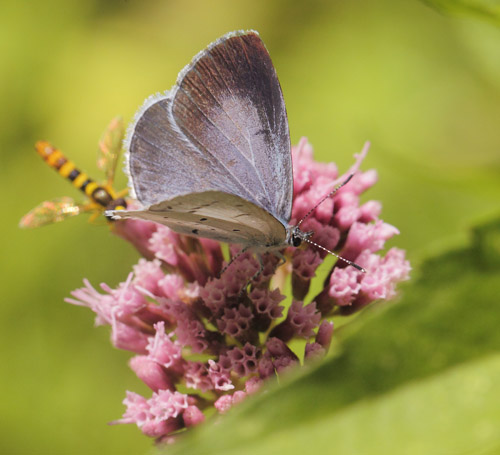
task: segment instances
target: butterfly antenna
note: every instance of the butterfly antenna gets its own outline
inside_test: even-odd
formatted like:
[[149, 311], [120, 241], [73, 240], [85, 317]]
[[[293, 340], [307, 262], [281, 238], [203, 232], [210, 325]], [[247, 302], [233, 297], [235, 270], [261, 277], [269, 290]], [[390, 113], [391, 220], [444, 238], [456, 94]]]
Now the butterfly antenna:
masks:
[[310, 216], [319, 205], [320, 205], [326, 200], [332, 196], [345, 185], [351, 180], [354, 175], [355, 174], [350, 174], [346, 179], [344, 182], [337, 186], [330, 192], [321, 199], [314, 207], [310, 209], [302, 219], [298, 222], [297, 227], [301, 227], [300, 226], [304, 220]]
[[[326, 200], [332, 196], [345, 185], [351, 180], [354, 174], [350, 174], [343, 183], [337, 186], [330, 192], [321, 199], [314, 207], [309, 210], [306, 214], [298, 223], [296, 227], [298, 228], [306, 218], [308, 218], [314, 211], [314, 210]], [[351, 261], [346, 259], [322, 246], [310, 240], [306, 237], [303, 237], [302, 240], [336, 257], [340, 260], [362, 272], [366, 273], [365, 269], [357, 264]]]
[[318, 248], [336, 257], [340, 260], [351, 266], [364, 273], [366, 273], [366, 269], [365, 269], [359, 265], [349, 260], [344, 258], [337, 254], [318, 244], [312, 241], [307, 238], [303, 238], [303, 241], [313, 245]]

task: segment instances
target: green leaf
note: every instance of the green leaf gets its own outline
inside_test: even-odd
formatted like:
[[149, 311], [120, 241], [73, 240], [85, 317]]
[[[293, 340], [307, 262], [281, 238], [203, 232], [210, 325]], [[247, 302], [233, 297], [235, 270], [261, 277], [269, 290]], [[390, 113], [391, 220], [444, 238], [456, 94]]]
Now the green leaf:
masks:
[[266, 391], [238, 406], [216, 423], [209, 422], [167, 449], [169, 454], [278, 454], [313, 453], [372, 454], [387, 453], [410, 454], [433, 453], [498, 453], [500, 449], [500, 336], [500, 253], [500, 221], [496, 220], [474, 230], [471, 246], [449, 252], [424, 262], [420, 277], [407, 285], [401, 302], [367, 311], [349, 327], [339, 331], [340, 349], [338, 355], [313, 368], [272, 386]]
[[477, 17], [479, 18], [488, 20], [500, 25], [500, 2], [497, 0], [421, 0], [426, 4], [444, 13]]

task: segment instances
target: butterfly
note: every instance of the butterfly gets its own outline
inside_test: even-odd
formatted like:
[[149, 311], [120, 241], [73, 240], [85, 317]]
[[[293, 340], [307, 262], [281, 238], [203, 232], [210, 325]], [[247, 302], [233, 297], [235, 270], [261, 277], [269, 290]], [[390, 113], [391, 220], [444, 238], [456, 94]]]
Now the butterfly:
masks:
[[77, 204], [71, 197], [62, 197], [43, 202], [34, 208], [21, 219], [19, 224], [20, 228], [33, 228], [65, 220], [69, 217], [87, 212], [92, 214], [92, 219], [96, 218], [107, 209], [126, 209], [126, 203], [123, 197], [126, 191], [116, 192], [113, 187], [117, 159], [121, 150], [124, 133], [123, 120], [118, 117], [113, 119], [104, 132], [99, 142], [97, 165], [105, 174], [106, 182], [102, 184], [98, 184], [87, 175], [76, 167], [73, 162], [66, 158], [61, 151], [46, 141], [38, 141], [35, 146], [37, 152], [49, 166], [53, 168], [62, 176], [71, 181], [74, 186], [82, 191], [88, 198], [88, 202]]
[[301, 232], [299, 225], [290, 226], [293, 191], [291, 148], [286, 108], [277, 74], [265, 45], [256, 31], [236, 31], [224, 35], [199, 53], [179, 74], [176, 83], [170, 91], [149, 97], [137, 113], [126, 137], [126, 171], [128, 175], [131, 196], [143, 205], [143, 210], [107, 211], [106, 214], [116, 219], [137, 218], [162, 224], [179, 233], [239, 244], [245, 249], [261, 252], [279, 250], [291, 245], [297, 247], [304, 241], [308, 241], [313, 232]]

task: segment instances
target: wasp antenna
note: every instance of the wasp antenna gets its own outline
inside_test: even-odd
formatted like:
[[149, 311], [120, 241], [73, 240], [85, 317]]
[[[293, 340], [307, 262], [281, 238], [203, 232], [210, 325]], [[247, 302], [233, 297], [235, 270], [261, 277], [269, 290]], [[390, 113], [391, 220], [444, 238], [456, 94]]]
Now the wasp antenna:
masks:
[[302, 219], [298, 222], [297, 227], [299, 227], [305, 219], [309, 217], [319, 205], [320, 205], [326, 200], [332, 196], [340, 189], [350, 181], [354, 175], [354, 173], [353, 173], [348, 176], [344, 182], [337, 186], [330, 192], [326, 195], [314, 206], [310, 209]]
[[368, 272], [364, 268], [350, 260], [346, 259], [339, 255], [316, 243], [306, 238], [302, 239], [310, 244], [311, 244], [324, 251], [334, 256], [351, 266], [364, 273]]

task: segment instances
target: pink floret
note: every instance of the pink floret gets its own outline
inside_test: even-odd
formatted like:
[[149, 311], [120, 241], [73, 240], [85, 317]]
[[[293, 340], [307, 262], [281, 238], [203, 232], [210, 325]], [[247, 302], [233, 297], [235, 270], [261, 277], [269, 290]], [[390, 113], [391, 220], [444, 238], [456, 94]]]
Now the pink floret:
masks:
[[236, 308], [225, 308], [222, 317], [217, 322], [218, 327], [221, 332], [237, 339], [242, 337], [249, 331], [251, 322], [254, 317], [250, 308], [249, 308], [241, 304]]
[[165, 274], [158, 282], [158, 289], [160, 294], [170, 299], [178, 299], [180, 294], [185, 291], [185, 281], [180, 275], [176, 274]]
[[147, 351], [147, 347], [149, 340], [148, 336], [134, 327], [117, 321], [112, 323], [111, 339], [112, 343], [116, 348], [131, 351], [140, 354], [145, 354]]
[[187, 363], [184, 375], [187, 387], [205, 392], [214, 388], [213, 382], [210, 378], [209, 373], [207, 366], [203, 363], [198, 361], [197, 362], [191, 361]]
[[317, 268], [322, 262], [320, 254], [316, 252], [311, 249], [299, 250], [301, 249], [296, 249], [293, 254], [292, 263], [294, 273], [303, 279], [309, 280], [315, 276], [315, 272]]
[[176, 417], [184, 411], [188, 406], [188, 396], [177, 391], [173, 392], [169, 390], [160, 390], [154, 393], [152, 397], [149, 401], [150, 405], [150, 411], [157, 420], [165, 420]]
[[173, 382], [163, 367], [155, 361], [151, 360], [148, 356], [135, 356], [129, 361], [129, 365], [139, 378], [149, 387], [156, 392], [161, 389], [174, 391], [175, 387]]
[[221, 413], [225, 413], [231, 408], [233, 399], [231, 395], [223, 395], [214, 402], [214, 406], [220, 414]]
[[335, 299], [335, 303], [340, 306], [348, 305], [352, 303], [362, 287], [360, 283], [362, 273], [352, 267], [347, 267], [345, 268], [335, 268], [330, 278], [330, 284], [329, 295]]
[[380, 202], [376, 201], [368, 201], [359, 208], [360, 213], [359, 216], [359, 221], [366, 223], [377, 220], [381, 212], [382, 206]]
[[[131, 243], [137, 249], [139, 253], [147, 259], [153, 259], [154, 254], [149, 247], [149, 241], [154, 232], [156, 232], [159, 225], [155, 223], [136, 219], [128, 219], [124, 220], [120, 220], [112, 224], [112, 229], [113, 233]], [[132, 209], [133, 205], [128, 207]]]
[[274, 289], [272, 292], [268, 289], [255, 288], [250, 292], [249, 296], [254, 306], [257, 313], [268, 317], [271, 319], [276, 319], [282, 316], [283, 312], [283, 307], [278, 304], [286, 298], [281, 293], [279, 289]]
[[207, 283], [200, 291], [200, 296], [203, 300], [204, 303], [212, 313], [214, 316], [221, 313], [225, 305], [227, 297], [226, 298], [227, 291], [225, 282], [220, 279], [210, 279]]
[[177, 248], [178, 238], [178, 234], [164, 226], [158, 225], [156, 232], [151, 237], [149, 241], [149, 247], [151, 251], [153, 251], [156, 257], [164, 261], [171, 266], [177, 266], [179, 261]]
[[101, 294], [92, 287], [88, 280], [84, 280], [84, 287], [76, 290], [71, 293], [75, 299], [65, 299], [66, 302], [81, 306], [88, 306], [97, 316], [95, 321], [96, 325], [104, 325], [108, 324], [112, 325], [115, 321], [127, 318], [146, 305], [146, 301], [139, 291], [129, 282], [133, 274], [130, 274], [126, 282], [120, 284], [118, 289], [114, 290], [105, 284], [100, 285], [107, 294]]
[[234, 388], [230, 378], [230, 372], [226, 368], [222, 367], [220, 363], [216, 363], [213, 359], [208, 361], [209, 366], [208, 375], [213, 385], [216, 390], [226, 391]]
[[181, 359], [181, 347], [177, 342], [172, 340], [172, 336], [165, 332], [165, 323], [162, 321], [154, 325], [156, 332], [155, 337], [150, 337], [147, 348], [148, 354], [149, 352], [148, 358], [167, 368], [171, 367]]
[[376, 255], [377, 261], [372, 256], [371, 261], [364, 261], [362, 257], [361, 262], [366, 264], [368, 271], [361, 281], [361, 292], [371, 301], [378, 299], [388, 299], [394, 297], [395, 293], [395, 285], [400, 281], [408, 279], [411, 268], [405, 257], [404, 251], [394, 248], [389, 250], [384, 258], [381, 259]]
[[141, 427], [147, 422], [153, 419], [154, 417], [150, 410], [150, 405], [147, 399], [136, 393], [129, 391], [126, 392], [126, 397], [123, 401], [123, 403], [127, 408], [121, 420], [112, 423], [134, 423], [138, 426]]
[[188, 406], [182, 415], [184, 423], [186, 427], [190, 427], [201, 424], [205, 421], [205, 417], [202, 411], [198, 407], [191, 405], [193, 406]]
[[290, 307], [288, 312], [287, 319], [288, 324], [292, 327], [296, 336], [303, 337], [311, 337], [314, 333], [313, 331], [319, 323], [322, 315], [317, 311], [315, 301], [309, 304], [304, 306], [304, 303], [300, 301], [294, 301]]
[[236, 347], [230, 350], [219, 359], [220, 362], [225, 357], [227, 358], [230, 364], [230, 369], [240, 377], [245, 377], [255, 372], [257, 368], [259, 351], [255, 346], [247, 342], [242, 348]]
[[134, 281], [135, 284], [139, 284], [143, 288], [155, 295], [161, 295], [159, 283], [164, 279], [165, 275], [161, 268], [161, 262], [157, 259], [150, 261], [141, 258], [138, 263], [133, 268], [135, 276]]
[[385, 241], [389, 239], [395, 235], [399, 234], [398, 229], [391, 225], [378, 220], [374, 223], [367, 224], [356, 222], [350, 228], [345, 245], [342, 251], [342, 255], [348, 259], [355, 260], [359, 254], [365, 250], [368, 250], [373, 253], [379, 251], [384, 247]]

